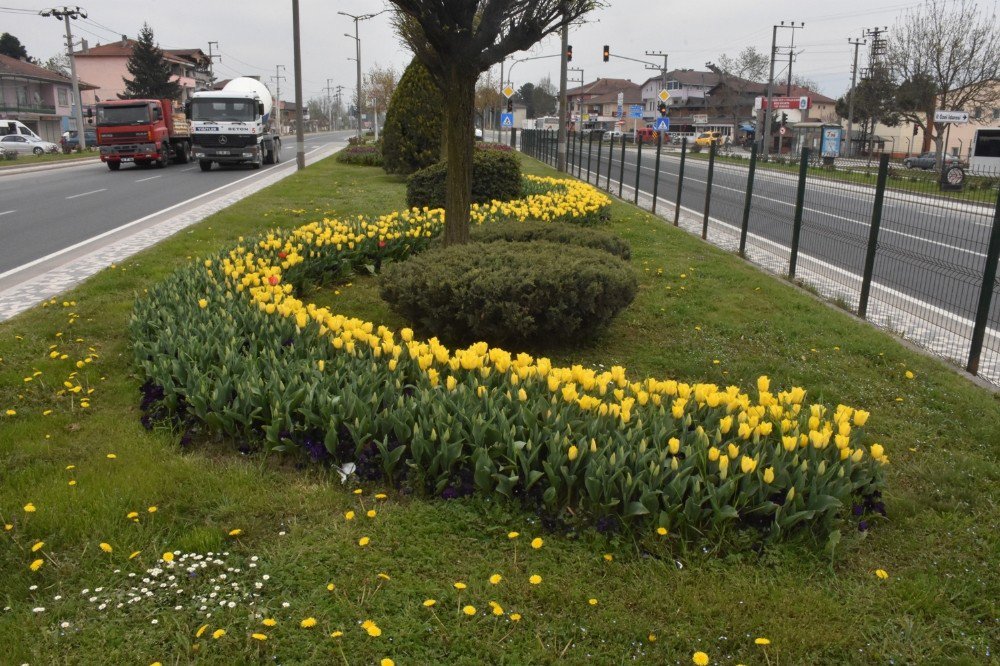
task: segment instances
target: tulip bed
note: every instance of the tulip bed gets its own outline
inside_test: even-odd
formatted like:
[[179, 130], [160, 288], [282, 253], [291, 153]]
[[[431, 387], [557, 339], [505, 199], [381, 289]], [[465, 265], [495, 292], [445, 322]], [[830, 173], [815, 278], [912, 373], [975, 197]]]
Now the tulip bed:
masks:
[[[426, 247], [443, 226], [443, 211], [412, 209], [372, 219], [325, 220], [239, 242], [231, 251], [191, 264], [138, 299], [130, 324], [136, 359], [146, 377], [144, 404], [148, 418], [170, 417], [185, 424], [277, 450], [297, 450], [331, 464], [355, 463], [357, 475], [448, 498], [474, 492], [524, 501], [561, 520], [644, 529], [655, 527], [690, 537], [716, 536], [734, 526], [755, 528], [767, 539], [782, 538], [803, 527], [835, 543], [843, 507], [878, 496], [888, 458], [880, 445], [866, 442], [867, 411], [809, 402], [802, 387], [773, 392], [765, 376], [751, 394], [737, 388], [653, 378], [631, 379], [624, 368], [554, 367], [550, 361], [477, 343], [465, 349], [448, 349], [436, 339], [417, 340], [409, 329], [393, 331], [296, 299], [295, 283], [403, 258]], [[605, 214], [609, 200], [580, 182], [534, 178], [532, 188], [547, 188], [547, 193], [473, 207], [474, 223], [531, 219], [591, 223]]]

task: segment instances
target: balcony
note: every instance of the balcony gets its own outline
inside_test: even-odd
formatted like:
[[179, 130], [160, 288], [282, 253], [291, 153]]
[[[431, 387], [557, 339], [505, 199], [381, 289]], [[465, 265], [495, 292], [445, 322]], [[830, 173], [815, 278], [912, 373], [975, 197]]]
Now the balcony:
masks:
[[32, 104], [18, 105], [20, 104], [11, 105], [0, 101], [0, 112], [11, 113], [26, 113], [42, 115], [56, 115], [56, 106], [41, 106]]

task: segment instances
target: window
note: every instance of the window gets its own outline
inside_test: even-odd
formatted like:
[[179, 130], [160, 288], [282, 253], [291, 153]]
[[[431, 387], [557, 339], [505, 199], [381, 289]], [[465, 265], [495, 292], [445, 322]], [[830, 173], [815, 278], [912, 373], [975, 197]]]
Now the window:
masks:
[[976, 119], [981, 119], [983, 116], [983, 111], [982, 107], [975, 107], [973, 113], [973, 118]]
[[992, 120], [997, 121], [995, 120], [1000, 120], [1000, 108], [994, 108], [992, 111]]
[[70, 106], [68, 90], [63, 87], [57, 87], [58, 104], [61, 106]]
[[17, 98], [17, 102], [19, 106], [28, 106], [28, 91], [27, 86], [21, 86], [17, 88], [16, 94]]

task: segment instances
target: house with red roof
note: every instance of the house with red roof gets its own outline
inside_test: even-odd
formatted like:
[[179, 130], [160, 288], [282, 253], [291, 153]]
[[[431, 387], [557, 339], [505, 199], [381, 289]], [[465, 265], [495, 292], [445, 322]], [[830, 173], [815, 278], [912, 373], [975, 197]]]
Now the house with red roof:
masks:
[[[58, 143], [62, 132], [70, 126], [69, 120], [74, 114], [72, 83], [70, 78], [62, 74], [28, 62], [0, 54], [0, 120], [18, 120], [45, 140]], [[95, 87], [81, 77], [80, 86], [81, 92]]]

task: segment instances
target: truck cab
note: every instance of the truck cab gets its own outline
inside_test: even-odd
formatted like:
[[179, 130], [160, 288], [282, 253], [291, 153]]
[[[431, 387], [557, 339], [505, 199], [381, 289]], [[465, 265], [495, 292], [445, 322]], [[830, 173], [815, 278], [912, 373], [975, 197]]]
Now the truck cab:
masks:
[[100, 157], [112, 171], [117, 171], [122, 164], [133, 163], [139, 166], [155, 165], [162, 168], [171, 159], [179, 163], [187, 163], [190, 158], [190, 134], [186, 119], [173, 113], [171, 100], [132, 99], [104, 102], [97, 105], [97, 140], [100, 150]]
[[263, 164], [277, 163], [280, 159], [280, 139], [270, 125], [271, 98], [266, 88], [256, 80], [242, 78], [233, 80], [224, 90], [196, 92], [188, 102], [186, 107], [191, 123], [192, 138], [194, 155], [203, 171], [209, 171], [214, 164], [225, 165], [247, 164], [256, 170]]

